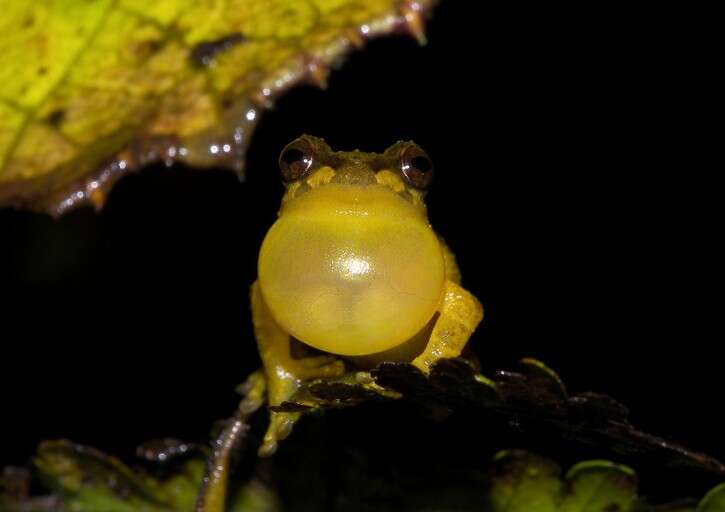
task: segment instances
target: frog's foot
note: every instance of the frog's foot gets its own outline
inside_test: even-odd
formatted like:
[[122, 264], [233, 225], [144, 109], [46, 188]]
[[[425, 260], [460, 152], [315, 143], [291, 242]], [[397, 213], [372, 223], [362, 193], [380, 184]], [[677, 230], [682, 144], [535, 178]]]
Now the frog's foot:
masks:
[[299, 379], [304, 380], [319, 378], [333, 378], [343, 376], [345, 369], [343, 361], [332, 355], [322, 355], [318, 356], [291, 360], [287, 369]]
[[439, 316], [435, 323], [429, 340], [423, 352], [411, 362], [424, 373], [428, 374], [433, 364], [439, 359], [458, 357], [465, 347], [470, 337], [482, 319], [483, 315], [483, 308], [477, 299], [469, 292], [456, 283], [449, 280], [446, 284], [443, 303], [439, 311]]
[[[345, 371], [344, 362], [331, 354], [297, 359], [285, 358], [284, 363], [276, 366], [269, 382], [269, 404], [278, 405], [291, 399], [306, 380], [321, 378], [333, 378], [342, 376]], [[270, 415], [270, 423], [262, 443], [257, 453], [263, 457], [269, 456], [275, 453], [279, 441], [289, 436], [295, 424], [301, 417], [301, 412], [280, 412], [272, 411]]]
[[262, 370], [258, 370], [249, 375], [244, 383], [237, 387], [237, 392], [243, 395], [243, 398], [239, 405], [239, 410], [243, 415], [247, 416], [257, 411], [266, 401], [267, 387], [267, 380]]
[[267, 457], [273, 455], [276, 451], [278, 446], [278, 442], [288, 437], [292, 431], [295, 423], [300, 419], [301, 412], [270, 412], [270, 423], [261, 445], [258, 450], [259, 457]]

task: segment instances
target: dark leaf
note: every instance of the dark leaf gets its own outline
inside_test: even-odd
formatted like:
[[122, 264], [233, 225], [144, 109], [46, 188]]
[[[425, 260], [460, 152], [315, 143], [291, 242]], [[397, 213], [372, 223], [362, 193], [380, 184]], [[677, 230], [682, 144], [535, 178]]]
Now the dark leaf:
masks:
[[373, 396], [377, 399], [395, 399], [402, 397], [435, 416], [440, 417], [458, 409], [465, 409], [515, 425], [524, 431], [534, 432], [552, 430], [562, 438], [586, 444], [610, 447], [613, 453], [674, 468], [691, 470], [725, 476], [725, 465], [712, 457], [688, 449], [637, 429], [628, 422], [628, 409], [611, 397], [594, 393], [584, 393], [570, 396], [558, 375], [542, 363], [532, 359], [523, 359], [520, 371], [496, 371], [492, 380], [477, 372], [473, 365], [462, 359], [446, 359], [436, 362], [428, 377], [409, 363], [382, 363], [370, 372], [371, 381], [359, 380], [353, 383], [347, 375], [342, 382], [317, 380], [307, 383], [291, 401], [280, 405], [279, 410], [311, 410], [354, 405]]

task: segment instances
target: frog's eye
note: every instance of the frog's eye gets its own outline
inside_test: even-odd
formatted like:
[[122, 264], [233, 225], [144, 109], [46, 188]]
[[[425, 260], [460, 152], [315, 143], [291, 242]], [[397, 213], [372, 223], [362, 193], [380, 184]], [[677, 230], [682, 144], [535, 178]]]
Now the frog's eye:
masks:
[[286, 146], [282, 151], [279, 158], [279, 165], [283, 180], [287, 182], [295, 181], [306, 175], [312, 166], [314, 153], [313, 148], [309, 142], [303, 138], [299, 138]]
[[429, 156], [420, 147], [415, 144], [411, 143], [404, 148], [400, 154], [400, 170], [410, 185], [416, 188], [423, 190], [427, 189], [433, 177], [433, 163]]

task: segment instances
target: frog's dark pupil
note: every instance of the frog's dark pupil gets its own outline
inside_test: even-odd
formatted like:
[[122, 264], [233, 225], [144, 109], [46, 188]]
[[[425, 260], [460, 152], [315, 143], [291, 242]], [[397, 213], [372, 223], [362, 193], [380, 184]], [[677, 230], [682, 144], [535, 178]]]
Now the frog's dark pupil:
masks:
[[282, 160], [285, 164], [290, 165], [296, 162], [302, 161], [304, 158], [304, 153], [300, 150], [295, 148], [291, 148], [286, 150], [282, 156]]
[[428, 158], [424, 156], [417, 156], [411, 159], [411, 166], [421, 172], [425, 173], [429, 172], [432, 168], [432, 164]]

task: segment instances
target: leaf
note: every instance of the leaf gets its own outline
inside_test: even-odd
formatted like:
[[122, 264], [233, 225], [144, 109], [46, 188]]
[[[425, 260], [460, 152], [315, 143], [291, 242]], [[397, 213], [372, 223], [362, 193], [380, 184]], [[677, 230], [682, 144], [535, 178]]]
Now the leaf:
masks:
[[[682, 512], [722, 512], [725, 483], [711, 490], [697, 506], [690, 500], [653, 506], [637, 495], [637, 477], [630, 468], [608, 461], [598, 460], [584, 461], [574, 465], [563, 477], [560, 466], [552, 460], [521, 450], [500, 451], [489, 464], [482, 463], [480, 469], [443, 465], [431, 460], [427, 468], [404, 466], [380, 467], [374, 456], [359, 451], [342, 466], [333, 481], [337, 484], [334, 503], [327, 505], [329, 510], [350, 512], [373, 510], [380, 512], [411, 510], [423, 512]], [[118, 461], [93, 449], [61, 441], [44, 444], [40, 451], [52, 455], [53, 462], [43, 470], [46, 485], [57, 492], [43, 497], [12, 495], [5, 485], [12, 479], [27, 490], [29, 486], [29, 472], [15, 468], [0, 479], [0, 512], [48, 512], [68, 509], [78, 512], [134, 511], [141, 512], [207, 510], [193, 508], [203, 462], [197, 455], [167, 469], [165, 478], [153, 478], [142, 472], [134, 472]], [[255, 475], [233, 491], [226, 510], [230, 512], [275, 512], [281, 509], [280, 499]], [[296, 456], [305, 455], [294, 467], [293, 471], [282, 472], [285, 478], [307, 482], [299, 469], [314, 467], [327, 456], [305, 442], [298, 442]], [[284, 511], [315, 510], [317, 505], [307, 506], [312, 489], [294, 484], [295, 494], [285, 505]], [[142, 497], [132, 490], [129, 495], [121, 490], [130, 477], [152, 488], [155, 498]], [[68, 475], [81, 478], [80, 488], [68, 484]], [[284, 471], [289, 461], [276, 461]], [[307, 484], [324, 485], [320, 479]], [[176, 500], [167, 499], [173, 494]]]
[[557, 464], [540, 457], [518, 453], [501, 452], [494, 461], [494, 475], [490, 492], [490, 498], [493, 510], [498, 511], [514, 512], [553, 511], [557, 509], [558, 497], [562, 491], [562, 484], [559, 478], [560, 469]]
[[725, 512], [725, 483], [723, 483], [711, 490], [702, 500], [698, 506], [697, 512]]
[[4, 7], [0, 23], [0, 54], [4, 55], [0, 75], [0, 204], [60, 214], [77, 205], [90, 202], [100, 209], [112, 184], [122, 175], [155, 161], [182, 162], [198, 167], [220, 166], [234, 169], [242, 176], [246, 147], [260, 115], [282, 93], [297, 83], [308, 81], [324, 86], [329, 67], [369, 38], [404, 30], [423, 40], [422, 23], [436, 0], [230, 0], [223, 2], [180, 0], [143, 1], [139, 0], [45, 0], [34, 2], [13, 0]]
[[[43, 442], [34, 461], [51, 495], [30, 497], [27, 472], [9, 468], [0, 479], [0, 512], [52, 511], [64, 507], [78, 512], [125, 511], [172, 512], [184, 510], [215, 512], [226, 509], [236, 512], [275, 512], [284, 503], [287, 510], [318, 510], [334, 496], [333, 510], [358, 511], [416, 510], [424, 512], [474, 511], [585, 512], [725, 512], [725, 483], [712, 489], [697, 506], [692, 500], [654, 506], [637, 497], [637, 478], [629, 467], [604, 460], [585, 461], [574, 465], [562, 479], [560, 466], [551, 460], [522, 451], [500, 451], [485, 474], [486, 464], [460, 456], [459, 449], [442, 446], [430, 453], [436, 442], [415, 453], [416, 460], [401, 460], [391, 448], [370, 449], [353, 436], [342, 436], [342, 445], [326, 445], [324, 432], [316, 431], [305, 439], [294, 435], [286, 442], [293, 450], [283, 450], [275, 461], [266, 458], [265, 479], [279, 485], [287, 481], [293, 492], [280, 499], [257, 477], [228, 485], [234, 458], [247, 441], [248, 418], [261, 407], [264, 381], [261, 372], [254, 372], [239, 391], [246, 395], [233, 417], [218, 428], [210, 451], [168, 439], [144, 444], [137, 453], [147, 461], [184, 462], [162, 476], [132, 470], [118, 460], [93, 449], [65, 441]], [[475, 425], [486, 425], [485, 435], [466, 441], [478, 444], [494, 433], [490, 418], [536, 433], [552, 432], [572, 440], [611, 447], [614, 452], [640, 459], [723, 479], [723, 465], [716, 460], [638, 431], [628, 423], [626, 409], [610, 397], [589, 393], [570, 396], [557, 374], [537, 360], [523, 359], [520, 371], [497, 371], [491, 380], [480, 374], [470, 362], [462, 359], [444, 359], [434, 364], [428, 377], [409, 364], [383, 363], [369, 374], [351, 373], [333, 381], [315, 380], [305, 383], [293, 400], [273, 409], [303, 411], [350, 407], [369, 400], [406, 400], [438, 418], [464, 408], [475, 413]], [[325, 452], [334, 446], [336, 464], [333, 475], [321, 475], [331, 454]], [[384, 416], [364, 420], [372, 425], [391, 420]], [[451, 459], [439, 455], [453, 451]], [[199, 455], [208, 453], [205, 464]]]
[[368, 400], [373, 396], [376, 400], [406, 399], [416, 404], [433, 417], [443, 417], [456, 410], [471, 410], [524, 431], [555, 435], [578, 443], [608, 447], [614, 453], [671, 467], [725, 477], [725, 464], [705, 454], [692, 451], [676, 444], [638, 430], [629, 423], [627, 409], [611, 397], [594, 393], [569, 394], [557, 374], [541, 362], [531, 359], [522, 359], [520, 371], [496, 371], [491, 379], [479, 373], [470, 362], [460, 359], [441, 359], [432, 367], [429, 377], [408, 363], [382, 363], [371, 371], [369, 380], [347, 375], [338, 380], [316, 380], [306, 383], [290, 401], [273, 408], [274, 410], [305, 411], [352, 406]]
[[566, 476], [566, 490], [560, 508], [560, 512], [595, 512], [601, 510], [618, 510], [624, 512], [630, 510], [634, 504], [637, 492], [637, 482], [635, 474], [629, 467], [606, 461], [595, 460], [580, 463], [571, 468]]
[[[65, 441], [49, 441], [41, 444], [34, 462], [41, 479], [53, 494], [47, 496], [29, 498], [26, 493], [12, 493], [0, 487], [0, 511], [40, 511], [71, 510], [78, 512], [186, 512], [194, 510], [206, 462], [199, 452], [192, 453], [172, 468], [167, 468], [165, 477], [155, 477], [141, 471], [134, 471], [120, 461], [93, 448]], [[272, 512], [278, 510], [277, 498], [258, 480], [254, 478], [235, 488], [228, 509], [231, 512]], [[25, 486], [27, 490], [29, 476], [25, 475]]]
[[493, 512], [626, 512], [632, 510], [636, 502], [637, 488], [636, 478], [633, 471], [629, 468], [606, 461], [587, 461], [577, 464], [568, 471], [564, 479], [560, 478], [560, 469], [558, 465], [546, 459], [523, 452], [499, 452], [494, 461], [490, 496]]

